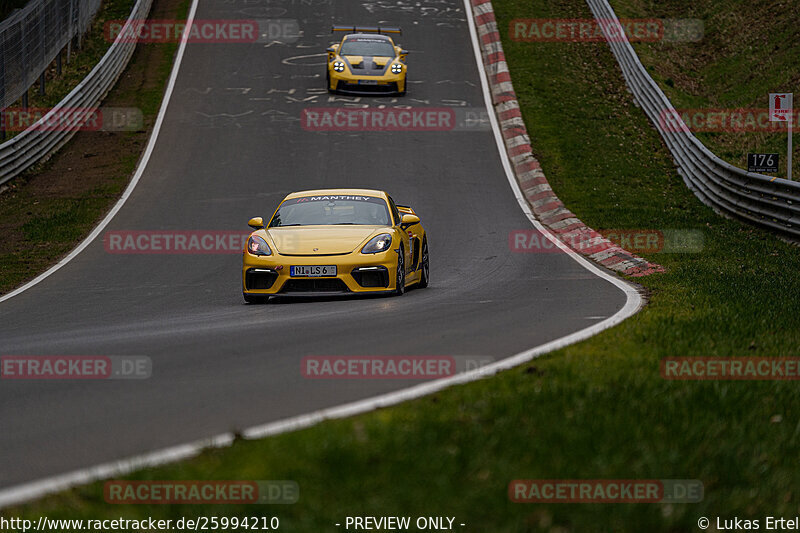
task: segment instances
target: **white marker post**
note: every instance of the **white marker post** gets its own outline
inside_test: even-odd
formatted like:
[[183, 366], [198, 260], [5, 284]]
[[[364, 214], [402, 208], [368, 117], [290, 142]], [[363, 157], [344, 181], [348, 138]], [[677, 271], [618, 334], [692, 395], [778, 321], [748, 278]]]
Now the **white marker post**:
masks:
[[786, 122], [788, 127], [787, 174], [787, 179], [792, 180], [792, 139], [793, 105], [793, 93], [770, 93], [769, 98], [769, 103], [770, 107], [769, 118], [771, 122]]

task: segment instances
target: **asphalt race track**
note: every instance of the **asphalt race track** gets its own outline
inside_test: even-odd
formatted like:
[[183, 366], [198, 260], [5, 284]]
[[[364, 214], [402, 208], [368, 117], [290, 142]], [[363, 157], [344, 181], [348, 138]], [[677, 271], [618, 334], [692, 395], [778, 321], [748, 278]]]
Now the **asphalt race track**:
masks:
[[[491, 129], [466, 125], [454, 131], [320, 132], [303, 130], [299, 121], [304, 108], [364, 105], [444, 107], [486, 112], [462, 0], [362, 1], [291, 0], [260, 2], [200, 0], [196, 19], [297, 19], [304, 34], [297, 41], [188, 45], [158, 141], [136, 190], [105, 231], [146, 230], [243, 231], [250, 216], [269, 216], [283, 195], [295, 190], [332, 187], [385, 188], [398, 203], [414, 206], [430, 234], [431, 287], [407, 292], [403, 297], [315, 299], [252, 306], [243, 304], [240, 283], [241, 254], [109, 254], [100, 238], [59, 271], [31, 289], [0, 304], [0, 355], [145, 355], [153, 360], [153, 376], [145, 380], [3, 380], [0, 384], [0, 488], [407, 387], [408, 380], [308, 380], [301, 375], [300, 358], [310, 355], [473, 355], [503, 358], [584, 328], [614, 314], [625, 302], [625, 294], [562, 253], [513, 253], [509, 247], [509, 232], [530, 227], [508, 184]], [[324, 89], [324, 50], [333, 40], [330, 25], [351, 23], [400, 25], [405, 33], [398, 40], [409, 52], [411, 86], [405, 99], [329, 97]]]

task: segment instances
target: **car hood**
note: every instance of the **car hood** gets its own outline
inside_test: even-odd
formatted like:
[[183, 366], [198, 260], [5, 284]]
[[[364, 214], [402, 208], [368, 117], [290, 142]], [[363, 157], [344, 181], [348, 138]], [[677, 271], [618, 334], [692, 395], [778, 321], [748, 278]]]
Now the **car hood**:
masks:
[[268, 232], [278, 252], [283, 255], [323, 255], [351, 253], [382, 226], [355, 226], [339, 225], [341, 226], [310, 226], [269, 228]]
[[382, 74], [386, 69], [388, 63], [392, 62], [394, 58], [382, 56], [371, 56], [349, 55], [341, 56], [349, 66], [353, 74], [358, 74], [373, 75]]

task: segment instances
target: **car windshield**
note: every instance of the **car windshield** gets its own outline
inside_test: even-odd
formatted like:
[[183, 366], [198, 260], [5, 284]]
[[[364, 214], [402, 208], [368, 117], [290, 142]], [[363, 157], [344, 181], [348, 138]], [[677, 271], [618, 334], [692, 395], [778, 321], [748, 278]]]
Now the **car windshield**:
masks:
[[340, 51], [340, 55], [372, 56], [395, 57], [395, 49], [389, 41], [376, 39], [349, 39], [343, 43]]
[[388, 207], [385, 200], [376, 197], [345, 195], [334, 195], [330, 196], [314, 196], [295, 198], [285, 200], [278, 209], [270, 222], [269, 227], [303, 226], [308, 225], [391, 225]]

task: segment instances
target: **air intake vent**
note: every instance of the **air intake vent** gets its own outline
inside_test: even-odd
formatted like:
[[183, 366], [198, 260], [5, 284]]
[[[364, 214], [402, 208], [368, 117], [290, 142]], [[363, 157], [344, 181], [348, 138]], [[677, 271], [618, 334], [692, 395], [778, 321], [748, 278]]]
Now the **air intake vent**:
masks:
[[279, 275], [273, 270], [252, 268], [247, 270], [245, 278], [245, 284], [248, 290], [270, 289]]
[[286, 282], [280, 292], [282, 293], [301, 292], [332, 292], [336, 293], [345, 292], [349, 292], [347, 287], [341, 279], [324, 278], [322, 279], [291, 279]]

